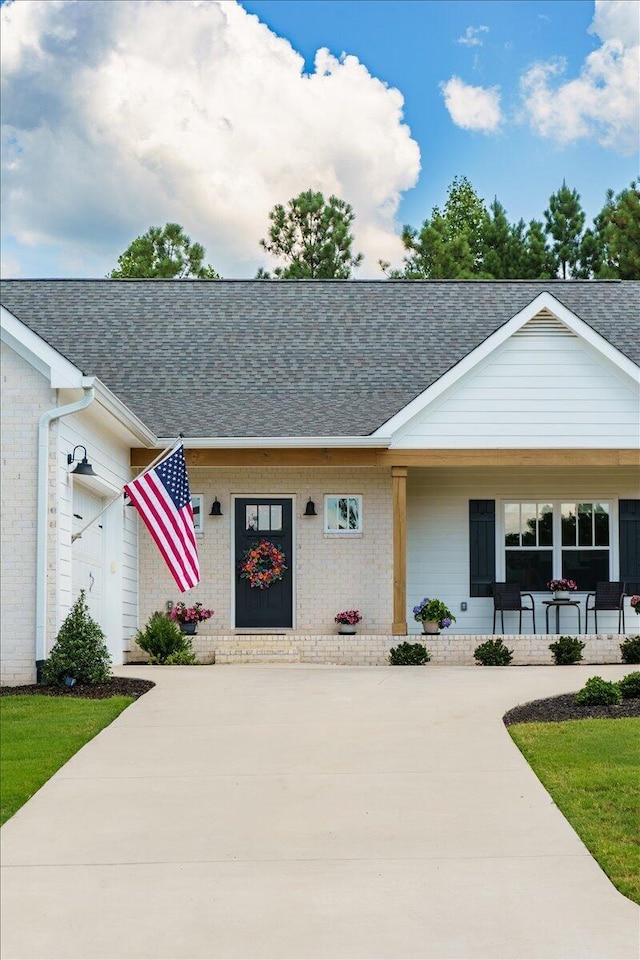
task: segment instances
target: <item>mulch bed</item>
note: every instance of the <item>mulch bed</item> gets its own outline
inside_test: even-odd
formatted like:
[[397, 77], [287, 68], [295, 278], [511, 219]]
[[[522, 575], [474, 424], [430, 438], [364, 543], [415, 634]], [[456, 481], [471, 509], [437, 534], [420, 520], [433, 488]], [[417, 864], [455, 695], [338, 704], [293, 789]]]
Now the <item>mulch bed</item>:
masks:
[[576, 693], [569, 693], [537, 700], [514, 707], [504, 715], [503, 721], [507, 727], [516, 723], [541, 722], [559, 722], [570, 720], [593, 718], [607, 718], [640, 717], [640, 699], [632, 699], [624, 700], [618, 705], [581, 705], [576, 702]]
[[121, 695], [139, 698], [155, 686], [154, 682], [149, 680], [123, 677], [113, 677], [104, 684], [77, 684], [72, 687], [58, 687], [35, 684], [19, 686], [8, 686], [0, 687], [0, 696], [19, 695], [59, 696], [72, 698], [103, 699]]

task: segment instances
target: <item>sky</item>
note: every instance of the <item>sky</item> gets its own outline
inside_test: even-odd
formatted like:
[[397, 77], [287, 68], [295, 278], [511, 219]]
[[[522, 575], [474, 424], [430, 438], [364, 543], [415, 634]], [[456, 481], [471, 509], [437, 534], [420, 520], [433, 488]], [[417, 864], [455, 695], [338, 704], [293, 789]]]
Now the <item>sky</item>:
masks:
[[258, 267], [274, 265], [258, 245], [269, 229], [268, 211], [309, 188], [342, 197], [354, 207], [355, 249], [365, 254], [356, 277], [382, 277], [378, 260], [402, 263], [401, 225], [420, 226], [435, 205], [443, 206], [452, 178], [466, 176], [487, 204], [498, 197], [512, 220], [541, 218], [550, 196], [564, 181], [579, 192], [589, 222], [602, 206], [607, 189], [622, 190], [639, 174], [640, 0], [455, 0], [17, 0], [2, 3], [2, 274], [6, 277], [104, 277], [131, 241], [152, 226], [176, 221], [206, 249], [206, 259], [226, 278], [254, 277]]

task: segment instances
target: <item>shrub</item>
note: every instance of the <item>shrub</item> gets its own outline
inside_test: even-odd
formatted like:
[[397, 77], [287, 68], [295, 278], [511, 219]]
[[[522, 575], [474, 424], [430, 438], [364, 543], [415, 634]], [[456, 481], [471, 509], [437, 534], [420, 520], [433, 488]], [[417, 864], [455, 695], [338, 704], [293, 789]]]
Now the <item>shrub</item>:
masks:
[[623, 699], [640, 699], [640, 671], [634, 671], [623, 678], [618, 684], [621, 695]]
[[576, 637], [562, 636], [558, 640], [548, 646], [551, 651], [556, 665], [566, 665], [578, 663], [583, 659], [582, 652], [586, 643], [579, 641]]
[[474, 652], [474, 657], [479, 664], [491, 666], [505, 666], [511, 663], [513, 651], [508, 649], [500, 638], [488, 640], [478, 646]]
[[189, 649], [177, 651], [169, 655], [164, 662], [167, 665], [192, 665], [196, 663], [196, 655], [190, 647], [190, 641], [189, 644]]
[[[166, 663], [170, 657], [183, 657], [192, 653], [191, 642], [188, 637], [182, 634], [176, 623], [162, 612], [156, 611], [150, 617], [143, 631], [137, 632], [136, 641], [141, 648], [149, 654], [151, 663], [156, 664]], [[180, 660], [179, 662], [192, 662], [194, 660]], [[173, 663], [178, 662], [174, 658]]]
[[79, 596], [62, 625], [48, 659], [44, 663], [42, 673], [43, 683], [50, 685], [64, 685], [66, 676], [74, 678], [77, 683], [98, 684], [107, 682], [111, 676], [111, 657], [105, 642], [105, 636], [100, 626], [90, 615], [85, 599], [85, 591], [81, 590]]
[[588, 679], [584, 686], [576, 695], [576, 701], [581, 704], [586, 705], [615, 705], [621, 702], [622, 696], [617, 684], [614, 682], [607, 681], [597, 675]]
[[628, 664], [640, 664], [640, 636], [626, 638], [620, 645], [622, 661]]
[[396, 647], [390, 649], [388, 660], [391, 665], [422, 665], [426, 663], [430, 660], [430, 655], [426, 647], [421, 643], [417, 642], [415, 643], [403, 642]]

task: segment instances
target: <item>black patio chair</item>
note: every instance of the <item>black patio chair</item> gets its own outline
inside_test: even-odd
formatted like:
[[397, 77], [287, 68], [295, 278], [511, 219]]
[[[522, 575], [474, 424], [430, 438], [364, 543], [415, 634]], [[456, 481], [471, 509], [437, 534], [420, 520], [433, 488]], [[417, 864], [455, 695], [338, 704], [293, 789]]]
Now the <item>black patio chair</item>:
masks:
[[[514, 583], [500, 582], [495, 582], [491, 585], [494, 605], [493, 618], [493, 633], [496, 633], [496, 615], [499, 611], [501, 615], [502, 632], [504, 635], [504, 612], [519, 612], [519, 633], [522, 633], [522, 612], [531, 612], [533, 621], [533, 633], [536, 634], [535, 615], [535, 603], [531, 593], [521, 593], [519, 585]], [[522, 601], [525, 596], [531, 600], [531, 607], [523, 605]]]
[[[585, 618], [585, 633], [588, 633], [588, 615], [591, 610], [594, 614], [595, 630], [598, 633], [597, 616], [598, 611], [618, 611], [618, 633], [624, 633], [625, 628], [624, 605], [624, 583], [619, 581], [598, 581], [594, 592], [588, 594], [586, 599]], [[589, 605], [589, 600], [593, 600], [593, 605]], [[620, 628], [622, 624], [622, 632]]]

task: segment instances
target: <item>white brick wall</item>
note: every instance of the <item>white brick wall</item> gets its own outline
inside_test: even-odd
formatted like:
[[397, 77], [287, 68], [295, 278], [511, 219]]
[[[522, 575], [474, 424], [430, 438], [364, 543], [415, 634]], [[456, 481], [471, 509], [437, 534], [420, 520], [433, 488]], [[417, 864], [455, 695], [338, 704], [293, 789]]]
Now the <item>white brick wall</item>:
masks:
[[[35, 682], [35, 611], [36, 543], [37, 453], [37, 427], [40, 413], [56, 405], [56, 396], [44, 377], [6, 345], [2, 343], [1, 356], [2, 400], [2, 455], [0, 499], [2, 516], [1, 576], [2, 582], [1, 627], [2, 656], [0, 682], [5, 685]], [[55, 534], [56, 520], [54, 507], [49, 517], [50, 532]], [[56, 580], [52, 576], [49, 587], [50, 608]], [[55, 535], [50, 538], [50, 543], [55, 542]]]
[[[403, 642], [403, 638], [375, 635], [240, 635], [219, 636], [198, 634], [190, 639], [199, 662], [203, 664], [303, 662], [307, 663], [370, 666], [387, 665], [389, 649]], [[474, 665], [474, 649], [490, 637], [484, 635], [407, 637], [408, 642], [422, 642], [427, 648], [433, 665]], [[552, 665], [554, 661], [548, 645], [559, 637], [550, 635], [507, 635], [502, 638], [507, 647], [513, 651], [513, 665]], [[619, 644], [625, 638], [617, 635], [595, 635], [581, 638], [585, 643], [583, 654], [584, 664], [621, 663]], [[133, 643], [126, 662], [146, 661], [146, 655]]]
[[[202, 583], [184, 598], [190, 602], [199, 600], [216, 610], [215, 617], [199, 627], [200, 634], [228, 634], [232, 621], [232, 585], [235, 575], [231, 554], [231, 533], [233, 521], [231, 494], [294, 495], [294, 518], [296, 583], [295, 592], [295, 635], [332, 632], [335, 626], [333, 619], [336, 613], [346, 608], [358, 608], [363, 614], [363, 629], [370, 635], [390, 633], [392, 610], [392, 511], [390, 471], [386, 469], [359, 468], [309, 469], [235, 469], [189, 468], [191, 492], [204, 494], [205, 530], [199, 542]], [[163, 609], [167, 600], [177, 600], [180, 595], [148, 533], [140, 529], [140, 616], [142, 625], [154, 610]], [[363, 536], [347, 537], [324, 535], [322, 511], [324, 493], [363, 494]], [[224, 516], [216, 520], [207, 515], [215, 495], [221, 501]], [[301, 517], [309, 496], [315, 501], [319, 516], [313, 518]]]

